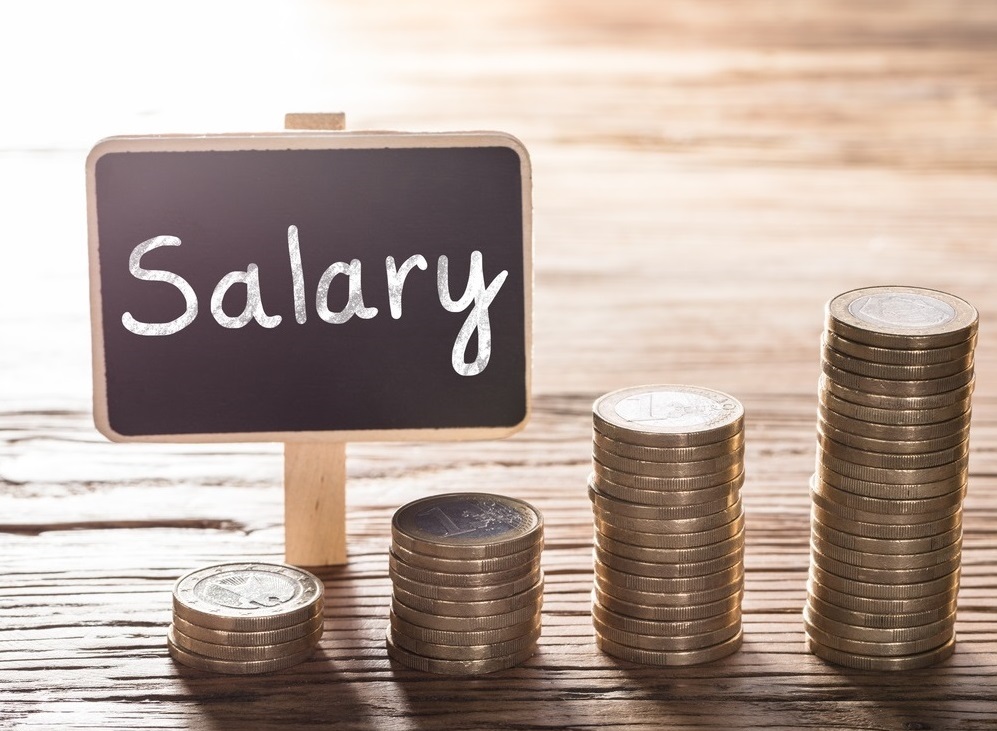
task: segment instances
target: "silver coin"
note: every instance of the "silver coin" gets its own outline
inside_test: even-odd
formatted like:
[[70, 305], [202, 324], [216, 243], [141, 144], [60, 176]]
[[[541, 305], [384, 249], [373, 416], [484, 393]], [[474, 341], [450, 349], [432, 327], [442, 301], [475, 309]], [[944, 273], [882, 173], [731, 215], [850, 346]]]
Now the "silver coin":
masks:
[[594, 426], [599, 432], [621, 442], [652, 447], [691, 447], [721, 441], [731, 437], [742, 430], [744, 410], [740, 403], [730, 395], [718, 391], [694, 386], [678, 385], [649, 385], [623, 389], [601, 396], [593, 405]]
[[304, 622], [315, 614], [324, 597], [324, 585], [315, 575], [293, 566], [255, 562], [240, 562], [215, 565], [195, 570], [179, 578], [173, 589], [173, 607], [176, 615], [205, 628], [234, 631], [255, 631], [280, 629]]
[[451, 493], [416, 500], [398, 509], [392, 519], [392, 539], [399, 545], [416, 552], [453, 559], [482, 558], [500, 556], [519, 552], [542, 542], [543, 520], [541, 513], [526, 502], [503, 496], [481, 493]]
[[847, 339], [877, 347], [915, 349], [951, 346], [969, 339], [977, 330], [978, 314], [975, 308], [963, 300], [950, 294], [924, 288], [893, 286], [881, 286], [854, 290], [840, 294], [829, 301], [825, 307], [827, 329]]

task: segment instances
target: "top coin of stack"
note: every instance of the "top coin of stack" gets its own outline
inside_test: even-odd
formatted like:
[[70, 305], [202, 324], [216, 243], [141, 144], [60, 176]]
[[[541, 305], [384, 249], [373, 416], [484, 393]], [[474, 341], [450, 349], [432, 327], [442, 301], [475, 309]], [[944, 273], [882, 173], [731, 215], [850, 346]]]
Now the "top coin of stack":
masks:
[[285, 669], [301, 662], [309, 657], [322, 635], [324, 587], [321, 581], [309, 572], [291, 566], [263, 563], [226, 563], [198, 569], [183, 576], [176, 582], [173, 592], [173, 620], [168, 633], [168, 650], [177, 662], [199, 669], [226, 674], [255, 674]]
[[854, 290], [835, 297], [827, 305], [820, 380], [816, 471], [811, 482], [811, 569], [804, 617], [810, 651], [840, 665], [873, 670], [898, 670], [930, 666], [952, 654], [955, 643], [954, 624], [961, 555], [962, 503], [968, 480], [968, 445], [978, 313], [971, 305], [953, 295], [926, 289], [890, 286]]
[[742, 638], [740, 606], [743, 586], [744, 521], [740, 498], [744, 456], [743, 407], [729, 395], [709, 389], [677, 385], [652, 385], [625, 389], [602, 396], [593, 406], [593, 471], [588, 488], [595, 519], [595, 584], [592, 616], [600, 649], [622, 659], [653, 665], [691, 665], [719, 659], [737, 650]]
[[524, 501], [482, 493], [452, 493], [418, 500], [401, 507], [393, 517], [389, 573], [394, 587], [386, 643], [390, 658], [418, 670], [444, 674], [471, 675], [488, 673], [518, 665], [533, 655], [541, 632], [543, 519], [541, 513]]

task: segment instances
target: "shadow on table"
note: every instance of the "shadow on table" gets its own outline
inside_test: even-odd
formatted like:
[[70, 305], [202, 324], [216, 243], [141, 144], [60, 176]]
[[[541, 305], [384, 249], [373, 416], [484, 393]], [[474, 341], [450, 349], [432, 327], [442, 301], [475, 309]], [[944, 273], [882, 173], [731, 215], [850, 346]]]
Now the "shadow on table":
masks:
[[370, 718], [370, 708], [357, 693], [353, 683], [347, 681], [343, 672], [320, 647], [311, 658], [297, 666], [272, 674], [244, 676], [210, 674], [178, 665], [178, 678], [186, 689], [186, 700], [193, 705], [198, 727], [221, 729], [284, 729], [314, 726], [359, 729], [377, 729], [376, 720]]

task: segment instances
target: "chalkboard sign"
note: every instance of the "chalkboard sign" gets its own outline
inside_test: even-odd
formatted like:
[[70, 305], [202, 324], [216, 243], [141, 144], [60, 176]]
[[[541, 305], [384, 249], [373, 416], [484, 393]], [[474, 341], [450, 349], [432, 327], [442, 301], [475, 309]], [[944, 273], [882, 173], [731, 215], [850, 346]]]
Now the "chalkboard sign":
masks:
[[507, 435], [524, 426], [529, 410], [531, 283], [531, 182], [528, 156], [519, 141], [500, 133], [431, 134], [286, 132], [266, 135], [122, 137], [101, 141], [90, 154], [87, 169], [93, 339], [95, 424], [113, 440], [280, 441], [484, 438]]

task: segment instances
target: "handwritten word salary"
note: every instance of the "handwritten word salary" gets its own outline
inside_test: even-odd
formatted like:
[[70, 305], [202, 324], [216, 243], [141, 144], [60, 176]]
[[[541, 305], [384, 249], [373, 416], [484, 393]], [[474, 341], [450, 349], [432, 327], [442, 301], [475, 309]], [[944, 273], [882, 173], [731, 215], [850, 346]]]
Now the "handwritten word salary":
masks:
[[[482, 372], [488, 364], [491, 353], [491, 332], [487, 310], [508, 276], [504, 269], [486, 287], [481, 252], [472, 251], [468, 279], [463, 296], [456, 300], [451, 297], [448, 262], [446, 255], [439, 256], [437, 267], [437, 287], [440, 304], [446, 311], [458, 313], [470, 310], [456, 338], [452, 352], [452, 366], [460, 376], [473, 376]], [[236, 270], [225, 275], [214, 288], [210, 302], [211, 314], [220, 326], [232, 329], [242, 328], [252, 320], [265, 328], [276, 328], [282, 321], [281, 315], [267, 315], [263, 305], [257, 264], [251, 263], [243, 270]], [[179, 290], [186, 303], [185, 311], [176, 319], [162, 323], [144, 323], [126, 311], [121, 318], [123, 326], [132, 333], [144, 336], [168, 336], [181, 331], [194, 321], [199, 311], [198, 298], [192, 286], [180, 275], [166, 270], [142, 268], [141, 259], [146, 253], [161, 247], [180, 247], [182, 241], [176, 236], [160, 235], [142, 242], [131, 251], [128, 264], [129, 272], [138, 280], [168, 283]], [[331, 324], [342, 324], [355, 317], [369, 320], [378, 314], [378, 308], [365, 306], [361, 286], [361, 261], [354, 259], [349, 263], [338, 261], [326, 268], [319, 280], [315, 295], [315, 311], [322, 320]], [[387, 286], [391, 318], [398, 319], [402, 317], [402, 293], [406, 278], [414, 268], [427, 270], [427, 260], [417, 253], [397, 266], [392, 255], [385, 258]], [[306, 295], [297, 226], [290, 225], [286, 234], [292, 283], [295, 319], [299, 325], [307, 321]], [[237, 283], [246, 287], [246, 302], [242, 312], [232, 317], [222, 308], [226, 293]], [[329, 291], [335, 278], [344, 274], [348, 279], [348, 300], [342, 309], [332, 311], [329, 306]], [[470, 363], [465, 360], [466, 349], [475, 330], [477, 334], [477, 354]]]

